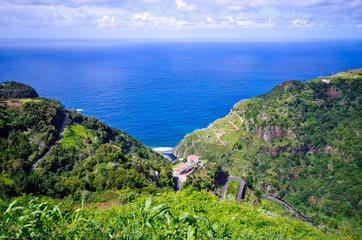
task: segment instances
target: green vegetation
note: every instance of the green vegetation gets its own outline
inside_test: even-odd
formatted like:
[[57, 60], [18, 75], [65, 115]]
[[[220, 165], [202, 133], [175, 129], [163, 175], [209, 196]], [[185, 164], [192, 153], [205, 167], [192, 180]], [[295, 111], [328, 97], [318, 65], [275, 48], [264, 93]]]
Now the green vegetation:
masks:
[[45, 99], [39, 99], [36, 101], [29, 101], [19, 106], [9, 106], [0, 104], [0, 161], [1, 173], [11, 175], [19, 171], [23, 171], [27, 169], [50, 148], [50, 146], [54, 144], [62, 121], [62, 115], [63, 107], [58, 101]]
[[352, 72], [348, 71], [331, 76], [321, 77], [304, 82], [298, 81], [287, 81], [275, 87], [267, 93], [256, 97], [238, 102], [227, 116], [214, 122], [205, 129], [198, 130], [186, 136], [174, 150], [174, 154], [181, 158], [191, 154], [196, 154], [220, 165], [232, 175], [242, 177], [249, 188], [255, 191], [257, 195], [263, 195], [259, 192], [275, 195], [283, 198], [309, 217], [317, 225], [332, 228], [340, 228], [344, 223], [348, 223], [350, 228], [361, 233], [362, 171], [361, 142], [362, 70]]
[[204, 164], [205, 168], [198, 166], [189, 176], [188, 174], [187, 180], [184, 184], [183, 187], [187, 187], [191, 186], [196, 189], [200, 190], [200, 191], [204, 189], [208, 190], [213, 191], [215, 195], [219, 194], [217, 191], [220, 186], [224, 185], [227, 178], [229, 176], [227, 172], [223, 171], [220, 165], [216, 165], [215, 163], [211, 162], [205, 162]]
[[[186, 136], [175, 149], [176, 156], [185, 158], [191, 154], [201, 155], [204, 160], [204, 167], [199, 166], [189, 175], [181, 193], [173, 193], [172, 165], [159, 154], [125, 132], [111, 127], [93, 117], [88, 117], [74, 111], [67, 110], [56, 100], [34, 97], [29, 86], [12, 82], [0, 86], [0, 152], [0, 238], [9, 239], [223, 239], [361, 239], [361, 166], [361, 89], [362, 71], [355, 71], [310, 80], [306, 82], [286, 81], [265, 94], [237, 103], [226, 117], [218, 120], [205, 129], [199, 130]], [[220, 202], [217, 197], [229, 174], [242, 177], [246, 183], [245, 197], [239, 206], [234, 200], [239, 185], [229, 182], [227, 199]], [[279, 196], [292, 204], [308, 216], [319, 229], [297, 220], [295, 214], [284, 209], [276, 203], [262, 198], [263, 193]], [[61, 140], [57, 142], [62, 124], [67, 118], [66, 127]], [[26, 171], [40, 158], [39, 165], [31, 172]], [[321, 81], [325, 78], [331, 82]]]
[[44, 184], [48, 186], [55, 186], [45, 194], [55, 197], [63, 197], [67, 196], [73, 199], [79, 199], [86, 194], [90, 195], [90, 192], [95, 192], [102, 191], [106, 189], [121, 189], [125, 188], [138, 189], [146, 189], [151, 193], [159, 191], [158, 187], [172, 189], [173, 185], [171, 169], [167, 160], [144, 145], [139, 141], [121, 130], [114, 129], [92, 117], [90, 118], [74, 111], [68, 111], [69, 123], [59, 144], [53, 146], [35, 171], [44, 178]]
[[39, 97], [37, 93], [33, 88], [28, 85], [12, 81], [10, 82], [6, 82], [0, 83], [0, 101], [4, 101], [12, 99], [31, 98], [35, 98]]
[[141, 195], [132, 202], [121, 206], [112, 205], [112, 207], [96, 209], [95, 207], [73, 209], [66, 203], [55, 203], [46, 199], [35, 199], [31, 197], [21, 197], [11, 202], [0, 201], [0, 237], [7, 239], [136, 239], [337, 239], [350, 239], [356, 236], [348, 234], [342, 237], [334, 233], [327, 233], [286, 217], [280, 217], [266, 209], [252, 208], [246, 205], [239, 205], [233, 201], [221, 201], [205, 192], [193, 191], [189, 189], [180, 193], [165, 193], [158, 196], [148, 197]]
[[[171, 168], [167, 160], [123, 131], [111, 128], [107, 125], [93, 117], [88, 117], [74, 111], [65, 110], [58, 101], [47, 99], [39, 98], [33, 101], [28, 99], [19, 105], [0, 105], [0, 148], [1, 152], [0, 192], [0, 197], [9, 197], [24, 194], [44, 195], [75, 200], [85, 197], [89, 200], [95, 199], [95, 193], [109, 189], [140, 189], [140, 192], [147, 192], [151, 193], [169, 190], [173, 187]], [[68, 116], [68, 122], [62, 138], [59, 143], [55, 144], [60, 128], [65, 116], [64, 111]], [[42, 159], [39, 164], [28, 176], [27, 171], [38, 159]]]

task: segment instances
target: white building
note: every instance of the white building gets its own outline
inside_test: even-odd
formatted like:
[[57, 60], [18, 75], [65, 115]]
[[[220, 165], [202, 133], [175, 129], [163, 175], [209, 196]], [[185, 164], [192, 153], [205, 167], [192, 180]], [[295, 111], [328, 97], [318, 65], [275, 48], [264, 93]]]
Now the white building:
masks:
[[199, 163], [200, 159], [200, 157], [195, 155], [189, 155], [187, 158], [187, 162], [193, 164], [193, 165], [197, 165]]
[[186, 164], [180, 164], [179, 167], [178, 167], [174, 169], [174, 173], [177, 174], [181, 175], [181, 174], [189, 172], [193, 167], [193, 165], [189, 163], [184, 163]]

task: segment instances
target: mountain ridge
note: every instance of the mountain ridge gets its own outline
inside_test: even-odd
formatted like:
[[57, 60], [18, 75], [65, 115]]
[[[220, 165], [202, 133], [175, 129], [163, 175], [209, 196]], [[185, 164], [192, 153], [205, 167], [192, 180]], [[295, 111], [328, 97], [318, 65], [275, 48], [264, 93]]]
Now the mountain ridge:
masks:
[[241, 177], [246, 180], [247, 185], [255, 190], [279, 197], [291, 203], [308, 216], [316, 224], [334, 219], [342, 220], [348, 218], [352, 218], [359, 222], [361, 218], [361, 172], [362, 165], [360, 152], [361, 140], [361, 115], [362, 69], [352, 70], [327, 76], [323, 76], [306, 81], [288, 80], [276, 86], [268, 92], [250, 99], [244, 99], [235, 104], [228, 115], [213, 122], [206, 128], [197, 130], [187, 135], [173, 150], [174, 155], [180, 158], [193, 154], [199, 155], [204, 159], [215, 162], [220, 165], [232, 175]]

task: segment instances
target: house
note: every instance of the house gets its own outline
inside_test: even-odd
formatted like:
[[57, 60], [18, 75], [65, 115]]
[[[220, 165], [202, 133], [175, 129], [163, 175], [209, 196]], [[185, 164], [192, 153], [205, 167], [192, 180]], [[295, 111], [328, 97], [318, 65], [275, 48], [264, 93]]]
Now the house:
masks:
[[200, 159], [200, 157], [195, 155], [189, 155], [187, 158], [187, 162], [192, 164], [197, 165], [199, 163]]
[[322, 82], [324, 82], [328, 84], [329, 84], [331, 80], [329, 79], [322, 79]]
[[181, 175], [182, 174], [189, 172], [193, 167], [193, 165], [189, 163], [184, 163], [186, 164], [181, 164], [176, 168], [174, 169], [174, 173], [177, 174]]

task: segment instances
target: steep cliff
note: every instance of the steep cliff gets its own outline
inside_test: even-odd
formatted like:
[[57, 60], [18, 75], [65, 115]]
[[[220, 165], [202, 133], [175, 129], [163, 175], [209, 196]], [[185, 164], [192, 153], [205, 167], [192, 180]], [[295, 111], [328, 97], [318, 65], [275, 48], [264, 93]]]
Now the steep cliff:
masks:
[[25, 98], [34, 98], [39, 97], [37, 91], [36, 93], [35, 89], [28, 85], [20, 83], [13, 81], [9, 81], [11, 82], [6, 82], [0, 83], [0, 100], [18, 99]]
[[188, 135], [174, 148], [173, 153], [179, 157], [184, 157], [190, 154], [196, 154], [205, 159], [219, 163], [233, 175], [243, 177], [246, 181], [248, 186], [285, 199], [310, 216], [317, 224], [319, 220], [319, 214], [337, 219], [346, 217], [355, 219], [359, 221], [361, 217], [361, 192], [362, 166], [361, 151], [362, 113], [361, 108], [362, 104], [362, 69], [358, 69], [318, 78], [307, 81], [286, 81], [276, 86], [267, 93], [236, 103], [228, 115], [223, 118], [217, 120], [204, 129], [197, 130]]

